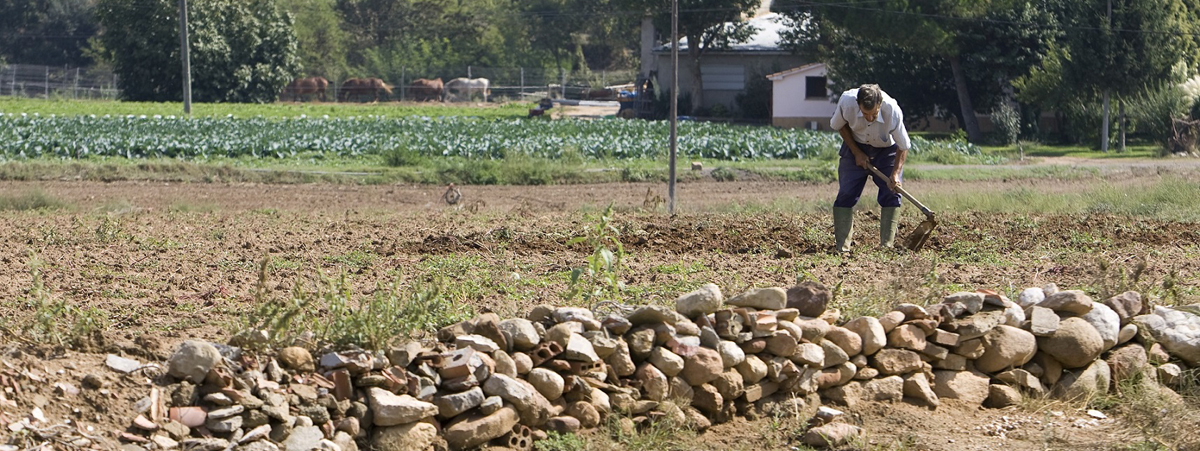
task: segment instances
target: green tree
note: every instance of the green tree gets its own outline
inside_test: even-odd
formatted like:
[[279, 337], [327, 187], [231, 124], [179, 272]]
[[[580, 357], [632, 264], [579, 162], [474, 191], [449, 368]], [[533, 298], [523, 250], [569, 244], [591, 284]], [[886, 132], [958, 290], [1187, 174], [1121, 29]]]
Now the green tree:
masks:
[[[966, 111], [990, 110], [998, 106], [1007, 96], [1010, 81], [1024, 74], [1039, 63], [1060, 31], [1052, 14], [1035, 1], [1012, 2], [1009, 8], [994, 8], [974, 19], [956, 19], [940, 25], [943, 30], [953, 34], [953, 45], [964, 50], [957, 52], [957, 65], [947, 56], [934, 52], [925, 44], [915, 45], [907, 39], [881, 39], [876, 33], [860, 30], [858, 26], [843, 26], [838, 15], [844, 13], [839, 6], [809, 7], [797, 4], [781, 4], [777, 8], [791, 19], [791, 28], [783, 34], [783, 41], [800, 53], [814, 55], [829, 66], [830, 79], [836, 90], [852, 88], [864, 83], [878, 83], [900, 102], [908, 117], [956, 117], [964, 127], [975, 117]], [[907, 20], [907, 14], [891, 10], [894, 22]], [[971, 108], [963, 108], [963, 88], [970, 87], [965, 97]]]
[[990, 36], [994, 32], [1028, 34], [1029, 39], [1021, 39], [1021, 43], [1034, 43], [1032, 56], [1044, 53], [1046, 42], [1035, 32], [1048, 29], [1042, 20], [1048, 18], [1039, 12], [1035, 2], [1027, 0], [933, 0], [914, 2], [880, 2], [862, 6], [847, 5], [839, 0], [804, 1], [786, 0], [775, 5], [777, 9], [795, 17], [811, 17], [863, 39], [893, 43], [906, 51], [944, 63], [952, 80], [963, 126], [972, 142], [979, 142], [982, 138], [975, 115], [971, 62], [972, 55], [979, 55], [986, 61], [978, 48], [1005, 48], [998, 55], [1023, 57], [1020, 47]]
[[509, 67], [541, 62], [529, 57], [532, 53], [525, 18], [517, 14], [519, 1], [513, 0], [461, 0], [454, 2], [427, 0], [338, 0], [337, 5], [351, 34], [350, 64], [354, 73], [398, 80], [402, 69], [407, 69], [408, 77], [423, 76], [464, 77], [468, 65], [487, 67]]
[[[1070, 57], [1064, 61], [1063, 76], [1068, 87], [1077, 91], [1102, 97], [1103, 111], [1099, 146], [1104, 152], [1109, 149], [1110, 95], [1117, 95], [1123, 119], [1125, 101], [1172, 82], [1171, 69], [1179, 63], [1195, 61], [1196, 43], [1190, 32], [1196, 29], [1192, 17], [1195, 11], [1189, 12], [1181, 0], [1127, 0], [1087, 1], [1070, 1], [1064, 10], [1066, 22], [1070, 27], [1065, 39]], [[1124, 119], [1122, 121], [1120, 145], [1124, 146]]]
[[[710, 51], [724, 49], [733, 44], [744, 42], [750, 38], [757, 30], [743, 19], [748, 16], [762, 3], [758, 0], [679, 0], [678, 30], [680, 37], [687, 40], [685, 55], [691, 70], [691, 96], [692, 114], [696, 114], [703, 106], [703, 84], [700, 70], [704, 55]], [[626, 8], [643, 11], [652, 17], [656, 28], [665, 36], [669, 36], [671, 29], [671, 0], [622, 0], [619, 4]]]
[[297, 41], [300, 61], [304, 73], [309, 76], [322, 76], [329, 79], [337, 80], [342, 79], [347, 71], [348, 34], [344, 31], [342, 18], [336, 7], [336, 0], [279, 0], [281, 8], [290, 13], [294, 19], [294, 29]]
[[[193, 99], [199, 102], [272, 102], [280, 91], [299, 71], [296, 44], [290, 16], [280, 11], [272, 0], [193, 0], [189, 5], [189, 31]], [[97, 16], [104, 29], [102, 37], [103, 46], [113, 57], [114, 70], [119, 74], [123, 95], [126, 99], [144, 101], [177, 101], [181, 99], [181, 63], [179, 44], [177, 3], [170, 0], [98, 0]]]
[[87, 0], [0, 0], [0, 56], [13, 63], [59, 66], [66, 65], [78, 67], [87, 65], [89, 61], [83, 50], [89, 37], [95, 36], [97, 25], [93, 16], [94, 2]]

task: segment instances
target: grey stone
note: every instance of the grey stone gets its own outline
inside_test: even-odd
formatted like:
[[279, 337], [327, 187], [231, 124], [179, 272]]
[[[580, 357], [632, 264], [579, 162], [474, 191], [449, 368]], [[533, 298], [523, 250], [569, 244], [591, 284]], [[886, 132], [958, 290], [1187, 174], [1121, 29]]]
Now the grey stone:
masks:
[[293, 450], [305, 451], [319, 449], [320, 443], [324, 438], [324, 434], [319, 426], [301, 426], [293, 429], [287, 439], [282, 442], [283, 448], [290, 451]]
[[898, 401], [902, 400], [904, 393], [904, 379], [900, 376], [893, 375], [869, 381], [863, 384], [863, 394], [865, 399], [876, 401]]
[[825, 353], [824, 348], [820, 345], [812, 343], [802, 343], [797, 346], [796, 351], [790, 358], [798, 364], [806, 365], [816, 367], [824, 367], [825, 357]]
[[940, 402], [938, 397], [933, 390], [925, 373], [923, 372], [918, 372], [910, 374], [904, 378], [903, 392], [905, 396], [918, 399], [933, 407], [937, 407]]
[[735, 367], [742, 376], [746, 384], [756, 384], [767, 376], [767, 365], [757, 355], [746, 355], [745, 361]]
[[1129, 291], [1112, 297], [1104, 303], [1118, 314], [1122, 324], [1127, 324], [1132, 318], [1141, 314], [1144, 308], [1140, 293], [1133, 291]]
[[222, 418], [219, 419], [210, 417], [206, 420], [205, 425], [206, 428], [211, 431], [221, 433], [227, 433], [240, 429], [243, 423], [243, 418], [240, 416], [234, 416], [230, 417]]
[[841, 364], [849, 361], [849, 357], [843, 349], [832, 342], [831, 341], [822, 339], [818, 344], [822, 347], [825, 357], [821, 368], [827, 368]]
[[975, 338], [981, 337], [989, 331], [997, 326], [1005, 323], [1007, 319], [1003, 311], [982, 311], [973, 315], [957, 319], [953, 324], [956, 329], [952, 330], [960, 335], [960, 340], [969, 340]]
[[1037, 287], [1025, 288], [1018, 296], [1017, 304], [1024, 308], [1036, 305], [1043, 301], [1045, 298], [1045, 294], [1042, 288]]
[[861, 353], [867, 355], [872, 355], [887, 345], [887, 334], [877, 318], [867, 316], [863, 316], [850, 321], [845, 324], [845, 328], [859, 335], [861, 343]]
[[1078, 315], [1086, 315], [1092, 308], [1094, 303], [1092, 299], [1082, 291], [1078, 290], [1066, 290], [1050, 294], [1038, 305], [1060, 312], [1066, 312]]
[[553, 311], [552, 317], [558, 323], [571, 322], [573, 321], [582, 323], [595, 320], [593, 313], [589, 309], [576, 307], [561, 307]]
[[569, 338], [561, 357], [567, 360], [581, 361], [588, 363], [595, 363], [600, 361], [599, 357], [596, 353], [591, 343], [585, 338], [578, 334], [572, 334]]
[[684, 370], [685, 363], [684, 359], [678, 355], [671, 352], [664, 347], [659, 346], [654, 348], [650, 353], [647, 360], [652, 364], [667, 377], [674, 377]]
[[518, 373], [516, 363], [510, 355], [504, 351], [499, 350], [491, 354], [495, 364], [494, 372], [504, 374], [510, 377], [517, 377]]
[[493, 340], [484, 336], [483, 335], [464, 335], [456, 337], [455, 342], [456, 349], [470, 348], [482, 353], [489, 354], [500, 349], [500, 346]]
[[1096, 359], [1103, 351], [1103, 341], [1096, 329], [1086, 321], [1077, 317], [1072, 317], [1063, 320], [1054, 334], [1037, 338], [1039, 350], [1049, 355], [1062, 364], [1064, 368], [1078, 368], [1086, 366]]
[[725, 368], [733, 368], [745, 360], [746, 355], [742, 349], [736, 344], [730, 341], [721, 340], [716, 347], [716, 348], [722, 359], [723, 364]]
[[536, 368], [531, 370], [526, 379], [540, 393], [549, 400], [555, 400], [562, 396], [564, 389], [564, 380], [562, 376], [550, 370], [543, 368]]
[[1107, 393], [1111, 382], [1111, 372], [1107, 363], [1102, 360], [1097, 360], [1081, 371], [1064, 373], [1062, 377], [1055, 386], [1052, 393], [1057, 397], [1072, 400], [1086, 398], [1099, 394]]
[[[414, 422], [437, 415], [440, 409], [434, 404], [422, 401], [409, 395], [397, 395], [382, 389], [372, 387], [367, 389], [368, 400], [374, 417], [374, 425], [379, 426], [391, 426]], [[489, 380], [502, 376], [493, 375]]]
[[965, 306], [967, 314], [973, 314], [978, 313], [982, 309], [985, 299], [984, 294], [976, 292], [958, 292], [944, 297], [943, 303], [948, 304], [961, 303]]
[[881, 374], [888, 375], [895, 375], [906, 374], [923, 369], [923, 362], [918, 354], [912, 351], [899, 349], [885, 348], [874, 355], [872, 361], [872, 366], [880, 371]]
[[634, 376], [635, 379], [641, 382], [643, 396], [653, 401], [664, 401], [667, 397], [670, 389], [667, 376], [652, 364], [647, 363], [640, 366]]
[[863, 432], [861, 428], [847, 423], [832, 423], [814, 428], [807, 431], [802, 439], [805, 445], [816, 447], [829, 448], [840, 448], [857, 441], [861, 439]]
[[983, 338], [985, 352], [975, 361], [976, 369], [986, 373], [991, 373], [1008, 368], [1019, 367], [1029, 361], [1037, 351], [1037, 343], [1036, 338], [1032, 333], [1013, 327], [1005, 325], [1000, 325], [987, 333]]
[[1172, 355], [1184, 361], [1188, 366], [1195, 367], [1200, 366], [1200, 316], [1179, 309], [1162, 306], [1157, 306], [1154, 310], [1154, 314], [1135, 317], [1132, 321], [1144, 330], [1148, 330], [1155, 340]]
[[510, 341], [514, 350], [519, 351], [527, 351], [538, 345], [541, 339], [537, 331], [532, 322], [526, 319], [518, 318], [512, 318], [500, 322], [499, 327], [504, 333], [511, 337]]
[[985, 374], [975, 371], [957, 371], [935, 370], [933, 385], [935, 394], [941, 399], [956, 399], [968, 405], [980, 406], [986, 400], [990, 393], [990, 378]]
[[1103, 347], [1106, 351], [1116, 345], [1118, 339], [1121, 326], [1121, 320], [1117, 313], [1105, 304], [1098, 303], [1094, 303], [1091, 310], [1080, 317], [1089, 323], [1098, 331], [1103, 342]]
[[503, 407], [503, 399], [498, 396], [491, 396], [486, 398], [485, 398], [478, 408], [483, 415], [490, 415]]
[[443, 431], [443, 436], [450, 448], [455, 450], [472, 448], [483, 444], [493, 439], [498, 438], [510, 432], [520, 419], [516, 410], [511, 407], [502, 407], [495, 412], [486, 416], [474, 413], [462, 416], [445, 427]]
[[675, 312], [668, 307], [651, 305], [652, 306], [643, 306], [638, 308], [626, 317], [634, 326], [642, 325], [669, 324], [676, 324], [676, 319]]
[[705, 315], [713, 313], [720, 309], [724, 299], [722, 292], [717, 285], [709, 283], [696, 290], [685, 294], [676, 299], [676, 311], [681, 314], [689, 318], [693, 318], [699, 315]]
[[302, 372], [312, 372], [315, 368], [314, 360], [310, 352], [305, 348], [293, 346], [281, 349], [278, 355], [278, 359], [280, 363], [285, 368]]
[[777, 287], [750, 289], [749, 290], [725, 301], [726, 304], [742, 307], [750, 307], [763, 310], [779, 310], [787, 307], [787, 293], [784, 289]]
[[826, 333], [824, 338], [832, 342], [842, 349], [849, 356], [854, 356], [860, 354], [863, 349], [863, 344], [862, 337], [858, 334], [846, 328], [834, 326]]
[[221, 363], [222, 357], [217, 349], [209, 343], [195, 340], [188, 340], [183, 342], [177, 351], [170, 356], [168, 363], [168, 374], [179, 379], [202, 383], [212, 368]]
[[1051, 336], [1057, 329], [1061, 320], [1057, 313], [1050, 309], [1036, 305], [1030, 307], [1029, 315], [1030, 321], [1030, 331], [1036, 336]]
[[1019, 404], [1023, 398], [1022, 394], [1016, 388], [1004, 385], [993, 384], [989, 386], [989, 394], [986, 400], [986, 405], [993, 408], [1003, 408]]
[[485, 398], [485, 396], [481, 388], [475, 387], [464, 392], [438, 395], [433, 398], [433, 403], [438, 409], [438, 414], [441, 418], [446, 419], [452, 418], [466, 411], [479, 406]]
[[995, 379], [999, 381], [1032, 393], [1038, 396], [1044, 395], [1047, 391], [1040, 379], [1025, 369], [1014, 369], [996, 374]]

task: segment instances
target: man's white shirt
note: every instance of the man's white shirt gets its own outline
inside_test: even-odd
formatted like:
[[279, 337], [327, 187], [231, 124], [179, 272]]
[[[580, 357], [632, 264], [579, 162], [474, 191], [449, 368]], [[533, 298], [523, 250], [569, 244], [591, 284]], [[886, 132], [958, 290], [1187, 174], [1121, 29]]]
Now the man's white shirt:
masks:
[[900, 150], [907, 150], [911, 148], [911, 142], [903, 121], [903, 113], [896, 101], [885, 93], [882, 93], [883, 99], [882, 106], [875, 120], [871, 122], [867, 121], [857, 103], [858, 87], [846, 91], [841, 94], [838, 104], [830, 123], [833, 130], [839, 130], [848, 123], [855, 140], [860, 143], [876, 147], [888, 147], [897, 143]]

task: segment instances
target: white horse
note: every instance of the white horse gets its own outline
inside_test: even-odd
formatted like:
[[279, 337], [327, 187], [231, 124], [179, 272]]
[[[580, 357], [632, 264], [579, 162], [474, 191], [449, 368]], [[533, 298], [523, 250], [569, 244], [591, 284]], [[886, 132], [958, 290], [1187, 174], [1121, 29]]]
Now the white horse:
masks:
[[453, 79], [445, 84], [446, 99], [454, 101], [469, 101], [473, 99], [475, 94], [479, 94], [486, 103], [490, 92], [489, 87], [490, 81], [485, 78], [479, 78], [471, 79], [463, 77]]

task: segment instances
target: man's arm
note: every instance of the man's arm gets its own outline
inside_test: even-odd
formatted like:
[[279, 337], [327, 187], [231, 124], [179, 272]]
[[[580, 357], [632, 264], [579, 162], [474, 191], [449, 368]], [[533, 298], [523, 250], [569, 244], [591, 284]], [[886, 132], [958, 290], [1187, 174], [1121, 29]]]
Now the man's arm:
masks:
[[893, 192], [896, 191], [896, 187], [901, 186], [902, 167], [905, 161], [907, 152], [909, 150], [902, 148], [898, 148], [896, 156], [895, 165], [891, 175], [891, 179], [888, 181], [889, 187]]
[[870, 159], [859, 148], [854, 140], [852, 132], [848, 124], [843, 126], [838, 130], [843, 140], [851, 151], [855, 159], [856, 165], [865, 169], [870, 165]]
[[889, 182], [889, 186], [892, 191], [895, 191], [897, 186], [901, 185], [902, 170], [906, 157], [907, 152], [911, 147], [911, 141], [903, 121], [903, 114], [897, 110], [895, 120], [897, 124], [895, 128], [892, 132], [892, 136], [898, 147], [895, 164]]

